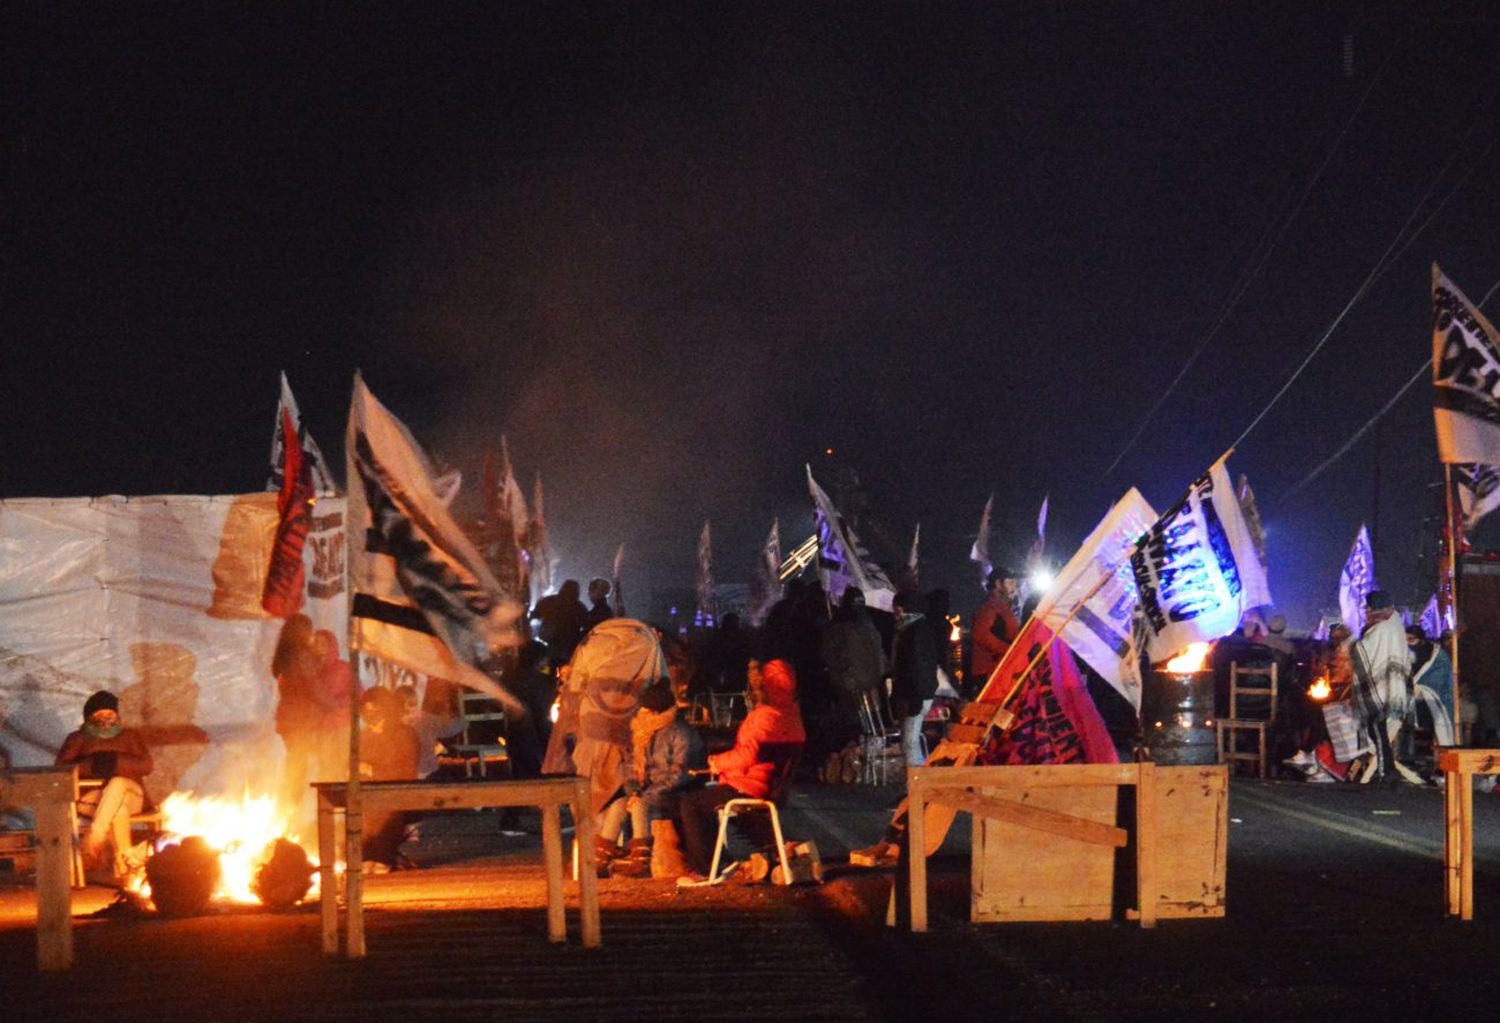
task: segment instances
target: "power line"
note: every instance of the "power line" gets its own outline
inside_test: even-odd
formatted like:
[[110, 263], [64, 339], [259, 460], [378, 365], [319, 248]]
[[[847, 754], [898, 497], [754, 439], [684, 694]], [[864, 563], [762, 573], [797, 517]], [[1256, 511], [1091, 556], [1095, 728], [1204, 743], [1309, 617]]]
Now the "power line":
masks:
[[1277, 215], [1267, 225], [1249, 260], [1216, 312], [1205, 335], [1166, 388], [1146, 412], [1135, 431], [1105, 471], [1104, 477], [1108, 477], [1139, 439], [1162, 406], [1231, 316], [1300, 211], [1347, 135], [1385, 71], [1404, 41], [1404, 34], [1388, 54], [1338, 133], [1329, 149], [1287, 212]]
[[[1430, 356], [1383, 407], [1362, 426], [1333, 454], [1277, 499], [1277, 504], [1281, 504], [1294, 496], [1352, 449], [1367, 432], [1376, 425], [1417, 382], [1425, 375], [1432, 365]], [[1476, 308], [1482, 308], [1500, 286], [1499, 278], [1476, 304]]]
[[1230, 446], [1237, 449], [1279, 401], [1322, 349], [1351, 310], [1369, 291], [1373, 285], [1394, 263], [1395, 258], [1410, 245], [1436, 214], [1457, 191], [1494, 147], [1493, 139], [1462, 180], [1454, 186], [1422, 223], [1408, 235], [1408, 231], [1462, 149], [1495, 94], [1493, 89], [1480, 106], [1458, 145], [1453, 146], [1448, 159], [1357, 290], [1297, 367], [1252, 421]]

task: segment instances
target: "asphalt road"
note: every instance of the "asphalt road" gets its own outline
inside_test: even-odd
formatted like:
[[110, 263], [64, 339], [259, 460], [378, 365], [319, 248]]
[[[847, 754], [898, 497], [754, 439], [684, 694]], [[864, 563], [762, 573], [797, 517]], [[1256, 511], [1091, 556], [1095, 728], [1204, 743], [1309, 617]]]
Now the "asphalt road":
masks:
[[[667, 881], [602, 881], [604, 948], [589, 952], [573, 943], [555, 947], [546, 943], [538, 840], [500, 835], [495, 816], [478, 812], [433, 819], [410, 852], [430, 868], [369, 881], [369, 956], [359, 963], [324, 959], [318, 952], [316, 912], [227, 911], [185, 921], [115, 915], [77, 921], [77, 969], [63, 976], [36, 973], [29, 891], [0, 885], [0, 1002], [9, 1017], [192, 1020], [999, 1019], [1329, 1019], [1331, 1013], [1418, 1020], [1457, 1010], [1490, 1013], [1500, 992], [1500, 797], [1476, 796], [1477, 919], [1467, 924], [1443, 918], [1441, 795], [1436, 791], [1236, 781], [1232, 788], [1226, 918], [1163, 922], [1151, 932], [1129, 923], [971, 925], [968, 921], [967, 827], [959, 826], [933, 864], [930, 933], [911, 935], [882, 925], [891, 872], [840, 868], [846, 850], [877, 837], [895, 789], [807, 786], [798, 790], [786, 823], [789, 837], [816, 840], [830, 866], [827, 884], [789, 889], [735, 884], [681, 892]], [[110, 893], [92, 888], [74, 899], [78, 915], [103, 907]]]

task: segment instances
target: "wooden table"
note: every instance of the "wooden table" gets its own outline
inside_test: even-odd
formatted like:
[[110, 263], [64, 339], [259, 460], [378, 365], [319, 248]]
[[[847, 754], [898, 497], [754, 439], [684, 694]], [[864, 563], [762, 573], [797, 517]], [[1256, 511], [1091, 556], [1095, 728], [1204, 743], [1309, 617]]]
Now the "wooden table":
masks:
[[35, 881], [37, 892], [37, 952], [39, 968], [44, 971], [68, 970], [73, 964], [73, 937], [71, 923], [71, 889], [73, 854], [73, 807], [77, 791], [76, 769], [70, 766], [65, 768], [16, 768], [0, 773], [0, 806], [31, 807], [35, 813], [38, 848]]
[[[537, 806], [542, 812], [544, 857], [548, 889], [547, 904], [548, 939], [557, 944], [567, 939], [564, 894], [565, 877], [561, 827], [561, 806], [571, 807], [580, 859], [579, 882], [582, 943], [587, 947], [600, 947], [601, 939], [597, 887], [593, 815], [590, 809], [588, 780], [583, 778], [553, 778], [549, 779], [448, 782], [363, 782], [359, 787], [363, 815], [388, 812]], [[318, 796], [318, 842], [320, 863], [322, 947], [326, 955], [339, 953], [339, 922], [335, 865], [341, 850], [337, 848], [335, 814], [347, 811], [347, 783], [314, 783]], [[344, 954], [347, 959], [364, 957], [363, 884], [348, 884]], [[349, 874], [358, 876], [363, 867], [360, 828], [346, 828], [343, 851]]]
[[1444, 801], [1445, 811], [1445, 887], [1447, 916], [1460, 916], [1463, 921], [1471, 920], [1473, 915], [1473, 779], [1475, 775], [1500, 775], [1500, 749], [1444, 749], [1439, 754], [1438, 765], [1445, 775]]

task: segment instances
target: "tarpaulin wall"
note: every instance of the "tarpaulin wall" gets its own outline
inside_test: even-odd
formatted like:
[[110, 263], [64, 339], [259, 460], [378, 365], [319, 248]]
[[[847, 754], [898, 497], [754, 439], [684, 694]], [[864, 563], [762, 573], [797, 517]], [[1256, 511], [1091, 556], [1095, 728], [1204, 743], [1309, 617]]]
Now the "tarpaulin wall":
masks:
[[[16, 766], [49, 765], [67, 733], [80, 725], [82, 702], [96, 689], [108, 689], [119, 695], [124, 723], [142, 730], [156, 762], [146, 787], [156, 801], [175, 790], [222, 793], [273, 781], [283, 752], [273, 727], [277, 685], [268, 669], [281, 624], [260, 610], [260, 596], [276, 523], [276, 494], [267, 492], [235, 496], [0, 500], [0, 743]], [[308, 601], [304, 609], [318, 628], [331, 629], [343, 645], [347, 633], [343, 551], [343, 499], [319, 499], [306, 551]]]

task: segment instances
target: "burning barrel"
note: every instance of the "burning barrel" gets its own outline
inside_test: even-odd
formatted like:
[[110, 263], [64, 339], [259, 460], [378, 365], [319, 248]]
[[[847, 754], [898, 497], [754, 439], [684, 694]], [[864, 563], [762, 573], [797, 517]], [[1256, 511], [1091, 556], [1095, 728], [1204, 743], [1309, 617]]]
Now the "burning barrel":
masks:
[[1212, 765], [1218, 761], [1214, 722], [1214, 671], [1203, 667], [1209, 644], [1193, 644], [1188, 651], [1149, 673], [1142, 691], [1141, 714], [1144, 741], [1152, 762], [1162, 765], [1183, 766]]

